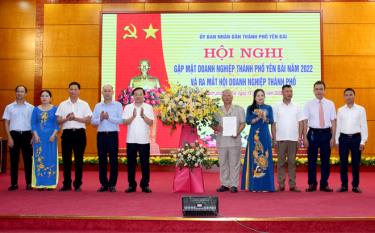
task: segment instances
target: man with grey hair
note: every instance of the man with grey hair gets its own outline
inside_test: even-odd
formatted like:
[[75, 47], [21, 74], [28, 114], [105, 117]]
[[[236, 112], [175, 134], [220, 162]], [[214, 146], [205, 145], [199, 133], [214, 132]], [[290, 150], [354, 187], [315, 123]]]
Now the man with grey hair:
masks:
[[[230, 191], [235, 194], [238, 190], [237, 190], [240, 168], [241, 144], [241, 139], [240, 135], [245, 126], [245, 112], [243, 108], [237, 105], [232, 104], [233, 99], [233, 95], [231, 90], [227, 89], [222, 92], [222, 100], [224, 105], [220, 107], [219, 113], [217, 113], [215, 117], [219, 124], [213, 128], [217, 136], [217, 145], [219, 156], [220, 174], [220, 178], [221, 186], [215, 191], [220, 192]], [[223, 135], [223, 131], [226, 131], [225, 127], [231, 127], [222, 123], [225, 122], [231, 121], [235, 127], [234, 134], [230, 136]]]
[[[118, 140], [119, 124], [123, 124], [122, 113], [122, 105], [118, 102], [112, 100], [114, 92], [112, 85], [104, 85], [102, 89], [103, 101], [97, 104], [94, 109], [91, 123], [97, 127], [97, 146], [99, 161], [99, 179], [102, 186], [96, 191], [101, 192], [109, 191], [112, 192], [116, 192], [116, 186], [118, 174], [118, 147], [119, 149]], [[107, 174], [107, 155], [109, 155], [110, 169], [110, 176], [108, 181]]]

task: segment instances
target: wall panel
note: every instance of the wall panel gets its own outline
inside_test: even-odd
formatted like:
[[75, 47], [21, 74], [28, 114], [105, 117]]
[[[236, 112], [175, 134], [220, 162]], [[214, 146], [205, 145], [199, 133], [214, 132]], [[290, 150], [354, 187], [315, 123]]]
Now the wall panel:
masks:
[[145, 3], [145, 11], [154, 11], [159, 12], [176, 11], [187, 11], [189, 10], [189, 6], [188, 3]]
[[370, 2], [322, 2], [323, 20], [324, 23], [342, 23], [353, 24], [368, 23], [375, 24], [375, 2], [368, 1]]
[[35, 19], [36, 5], [35, 0], [25, 0], [21, 1], [11, 0], [0, 0], [0, 28], [18, 28], [16, 29], [25, 28], [35, 28]]
[[323, 28], [324, 50], [324, 55], [375, 55], [375, 43], [373, 43], [375, 36], [375, 24], [324, 24]]
[[320, 11], [321, 5], [321, 3], [319, 2], [277, 2], [277, 10], [280, 11]]
[[233, 11], [272, 11], [276, 10], [276, 3], [274, 2], [265, 2], [261, 3], [251, 2], [234, 2], [233, 5]]
[[35, 29], [0, 29], [0, 43], [1, 47], [0, 52], [0, 58], [7, 59], [34, 59], [35, 55]]
[[6, 59], [4, 60], [0, 60], [0, 90], [8, 89], [13, 90], [16, 86], [21, 84], [25, 85], [29, 89], [34, 89], [34, 76], [35, 64], [34, 66], [35, 61], [33, 60], [10, 59]]
[[232, 3], [220, 2], [210, 3], [206, 3], [206, 2], [204, 3], [189, 3], [189, 11], [208, 11], [212, 12], [219, 11], [232, 11]]
[[[6, 105], [7, 105], [15, 100], [15, 87], [20, 84], [26, 85], [29, 90], [26, 97], [27, 101], [33, 104], [34, 92], [35, 52], [35, 36], [36, 4], [36, 0], [2, 0], [0, 3], [0, 64], [0, 113], [2, 117]], [[6, 137], [4, 126], [4, 122], [1, 116], [0, 125], [0, 137]]]
[[99, 25], [46, 25], [44, 27], [44, 33], [43, 52], [44, 56], [99, 56]]
[[70, 82], [74, 81], [78, 81], [81, 85], [82, 88], [97, 88], [99, 84], [99, 57], [45, 57], [43, 60], [43, 88], [65, 88]]
[[324, 76], [326, 85], [330, 87], [337, 88], [344, 88], [348, 87], [359, 88], [375, 88], [375, 56], [324, 56]]
[[101, 4], [45, 4], [44, 9], [44, 18], [45, 24], [99, 24], [100, 19], [99, 14], [101, 10]]
[[375, 129], [375, 121], [368, 121], [369, 138], [366, 144], [365, 149], [363, 153], [365, 155], [374, 155], [375, 153], [375, 139], [374, 135]]
[[102, 9], [103, 11], [120, 12], [141, 12], [145, 10], [145, 3], [112, 3], [114, 4], [104, 3], [106, 4], [102, 4]]

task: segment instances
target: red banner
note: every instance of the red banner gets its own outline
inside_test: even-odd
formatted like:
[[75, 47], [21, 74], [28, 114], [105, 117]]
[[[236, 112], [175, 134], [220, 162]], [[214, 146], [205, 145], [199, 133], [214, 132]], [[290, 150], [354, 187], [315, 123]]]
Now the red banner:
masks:
[[[162, 37], [161, 18], [160, 14], [138, 14], [136, 18], [133, 14], [118, 14], [117, 23], [117, 37], [116, 80], [116, 97], [120, 95], [121, 91], [129, 87], [130, 81], [133, 77], [141, 75], [141, 71], [139, 69], [140, 61], [145, 60], [149, 62], [150, 68], [147, 75], [158, 78], [161, 88], [165, 88], [169, 87], [163, 52]], [[178, 147], [180, 135], [180, 127], [176, 130], [172, 130], [168, 127], [163, 126], [159, 119], [154, 122], [158, 125], [153, 129], [156, 130], [156, 142], [160, 148], [174, 148]], [[120, 133], [120, 147], [125, 147], [126, 127], [122, 126]]]

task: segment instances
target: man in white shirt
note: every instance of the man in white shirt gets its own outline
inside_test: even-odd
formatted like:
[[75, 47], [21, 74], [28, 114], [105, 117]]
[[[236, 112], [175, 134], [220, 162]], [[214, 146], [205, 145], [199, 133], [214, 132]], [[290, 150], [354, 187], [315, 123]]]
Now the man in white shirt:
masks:
[[[242, 144], [240, 135], [245, 126], [245, 112], [243, 108], [237, 105], [232, 105], [233, 97], [232, 93], [228, 88], [222, 92], [222, 100], [224, 105], [220, 107], [220, 112], [214, 116], [219, 123], [219, 125], [213, 128], [217, 136], [217, 145], [219, 157], [220, 171], [220, 178], [221, 186], [215, 191], [222, 192], [229, 191], [232, 193], [238, 193], [238, 182], [241, 164], [240, 162], [241, 154], [241, 148]], [[235, 130], [234, 135], [228, 136], [229, 135], [223, 136], [223, 120], [225, 117], [230, 118], [235, 118], [237, 128]]]
[[285, 191], [286, 165], [286, 153], [288, 156], [288, 166], [289, 186], [289, 190], [293, 192], [300, 192], [296, 185], [296, 154], [303, 135], [303, 124], [304, 116], [302, 111], [299, 106], [291, 101], [293, 96], [293, 88], [289, 85], [283, 85], [282, 89], [283, 101], [273, 107], [273, 112], [274, 122], [272, 125], [272, 132], [273, 142], [278, 152], [277, 175], [278, 173], [278, 191]]
[[11, 185], [8, 189], [9, 191], [13, 191], [18, 189], [18, 166], [19, 162], [20, 150], [22, 150], [22, 154], [24, 163], [24, 168], [26, 184], [26, 190], [32, 190], [31, 184], [32, 164], [32, 144], [31, 121], [32, 112], [34, 107], [25, 100], [27, 89], [24, 85], [20, 85], [15, 88], [16, 96], [16, 100], [12, 103], [6, 106], [3, 116], [3, 118], [5, 121], [5, 129], [8, 139], [8, 145], [10, 152]]
[[368, 129], [365, 109], [362, 106], [355, 104], [355, 91], [351, 88], [344, 89], [344, 96], [346, 104], [340, 108], [339, 108], [337, 116], [336, 143], [338, 146], [340, 157], [340, 167], [341, 187], [338, 192], [348, 192], [348, 160], [349, 152], [351, 152], [352, 164], [352, 174], [353, 178], [352, 185], [352, 192], [359, 193], [363, 192], [359, 188], [359, 175], [361, 156], [361, 152], [364, 150], [365, 144], [368, 138]]
[[144, 102], [144, 98], [145, 92], [143, 88], [137, 87], [131, 92], [134, 97], [134, 103], [127, 105], [124, 110], [123, 113], [124, 124], [128, 126], [127, 137], [126, 141], [127, 143], [128, 175], [129, 187], [124, 191], [128, 193], [135, 192], [137, 184], [135, 178], [136, 166], [137, 160], [136, 162], [137, 153], [139, 153], [141, 166], [142, 176], [140, 185], [142, 192], [149, 193], [153, 192], [149, 189], [150, 173], [149, 163], [150, 153], [150, 127], [153, 123], [154, 117], [152, 106]]
[[314, 85], [314, 94], [316, 98], [306, 103], [304, 109], [304, 114], [306, 119], [304, 123], [304, 143], [307, 148], [308, 146], [308, 187], [305, 192], [312, 192], [316, 191], [317, 185], [316, 170], [316, 166], [318, 151], [320, 151], [321, 167], [320, 191], [330, 192], [334, 191], [328, 186], [328, 181], [330, 173], [330, 161], [331, 147], [333, 147], [335, 143], [336, 119], [336, 112], [334, 103], [328, 99], [324, 98], [325, 86], [324, 82], [318, 80]]
[[71, 178], [72, 152], [74, 152], [75, 166], [75, 178], [73, 185], [76, 192], [80, 192], [81, 190], [83, 169], [83, 158], [86, 146], [86, 134], [85, 130], [86, 128], [85, 124], [90, 122], [92, 114], [90, 107], [87, 102], [79, 99], [80, 89], [80, 84], [76, 82], [71, 82], [69, 85], [69, 93], [70, 97], [59, 105], [56, 114], [58, 121], [62, 126], [62, 132], [61, 141], [63, 164], [64, 178], [63, 185], [60, 189], [60, 191], [68, 191], [72, 189], [71, 186], [72, 181]]
[[[104, 100], [96, 105], [93, 112], [93, 116], [91, 122], [94, 125], [98, 127], [97, 138], [97, 146], [99, 161], [99, 179], [102, 186], [96, 191], [101, 192], [109, 191], [112, 192], [116, 192], [115, 186], [116, 186], [118, 174], [118, 140], [119, 124], [123, 124], [122, 115], [122, 106], [119, 102], [111, 100], [114, 93], [113, 86], [109, 85], [104, 85], [102, 89], [102, 93]], [[110, 170], [110, 178], [107, 177], [107, 156], [109, 156]]]

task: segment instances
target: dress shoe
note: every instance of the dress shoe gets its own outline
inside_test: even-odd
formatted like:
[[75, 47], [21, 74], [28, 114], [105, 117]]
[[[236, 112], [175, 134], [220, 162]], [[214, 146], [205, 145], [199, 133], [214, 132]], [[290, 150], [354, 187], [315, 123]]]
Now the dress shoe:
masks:
[[316, 191], [317, 187], [316, 184], [312, 184], [314, 185], [309, 185], [307, 189], [306, 188], [306, 192], [312, 192]]
[[297, 187], [290, 187], [289, 190], [291, 192], [301, 192], [301, 190]]
[[124, 191], [127, 193], [129, 193], [136, 192], [136, 188], [134, 187], [129, 187]]
[[73, 188], [66, 186], [62, 186], [59, 190], [59, 192], [64, 192], [73, 190], [71, 189]]
[[353, 187], [352, 190], [352, 192], [357, 193], [362, 193], [362, 190], [358, 187]]
[[102, 186], [96, 191], [99, 192], [104, 192], [108, 191], [108, 188], [103, 186]]
[[222, 185], [220, 187], [215, 190], [218, 192], [225, 192], [231, 190], [227, 187]]
[[115, 186], [111, 186], [110, 188], [109, 186], [109, 191], [112, 192], [116, 192], [116, 190]]
[[285, 191], [285, 187], [278, 186], [280, 187], [277, 188], [277, 192], [280, 192]]
[[329, 186], [324, 186], [326, 187], [320, 187], [320, 189], [318, 190], [325, 192], [333, 192], [333, 188], [332, 190]]
[[144, 187], [143, 189], [142, 187], [142, 192], [146, 193], [150, 193], [153, 191], [148, 187]]
[[82, 191], [81, 187], [75, 187], [74, 191], [77, 192], [81, 192]]
[[28, 191], [33, 190], [32, 186], [29, 184], [26, 185], [26, 190]]
[[337, 188], [337, 192], [348, 192], [348, 188], [343, 186], [338, 189]]
[[233, 193], [237, 193], [238, 191], [237, 187], [233, 186], [230, 188], [230, 192]]
[[14, 191], [18, 189], [18, 185], [12, 185], [8, 187], [8, 191]]

